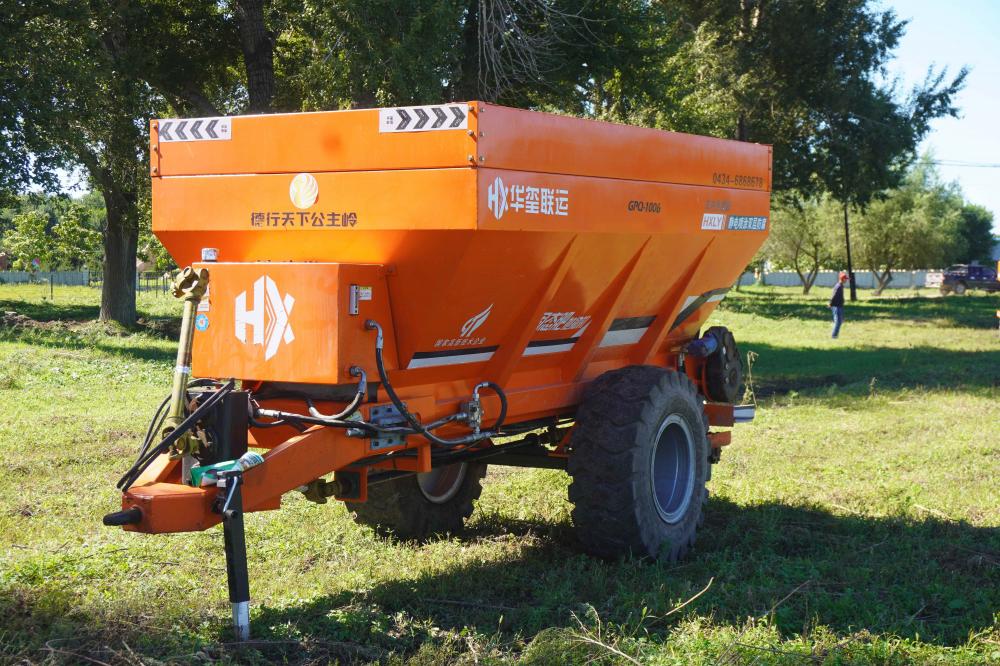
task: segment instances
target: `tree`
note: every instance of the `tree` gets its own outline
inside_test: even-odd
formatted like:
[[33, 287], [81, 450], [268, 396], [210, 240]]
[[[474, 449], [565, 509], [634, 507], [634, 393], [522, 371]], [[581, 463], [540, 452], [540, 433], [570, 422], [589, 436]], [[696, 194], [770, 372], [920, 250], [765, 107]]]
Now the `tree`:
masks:
[[912, 162], [917, 146], [929, 130], [931, 119], [945, 115], [957, 116], [957, 108], [950, 102], [964, 84], [965, 69], [951, 82], [945, 83], [945, 72], [930, 74], [922, 87], [916, 88], [905, 103], [898, 102], [891, 91], [877, 89], [871, 81], [861, 80], [850, 92], [839, 111], [834, 112], [818, 133], [823, 147], [819, 179], [825, 187], [842, 205], [846, 252], [852, 300], [856, 299], [850, 242], [849, 211], [853, 205], [863, 211], [871, 201], [900, 183], [904, 176], [906, 166]]
[[217, 2], [169, 0], [128, 3], [81, 3], [68, 0], [41, 0], [29, 3], [0, 0], [0, 115], [4, 140], [0, 145], [0, 164], [13, 166], [0, 172], [0, 191], [23, 190], [33, 183], [53, 188], [55, 169], [79, 165], [85, 169], [92, 184], [103, 196], [106, 212], [103, 231], [104, 275], [100, 316], [129, 326], [135, 322], [135, 261], [140, 215], [139, 205], [148, 187], [148, 120], [172, 104], [188, 109], [213, 110], [218, 106], [202, 92], [219, 88], [217, 81], [225, 80], [228, 63], [220, 57], [228, 40], [221, 38], [227, 27]]
[[52, 198], [40, 205], [14, 216], [13, 221], [14, 227], [4, 237], [5, 248], [13, 258], [13, 266], [23, 270], [35, 270], [36, 262], [46, 270], [78, 270], [84, 267], [92, 268], [100, 264], [102, 247], [100, 233], [86, 224], [87, 209], [79, 203], [58, 198]]
[[456, 1], [420, 0], [404, 3], [362, 0], [341, 0], [337, 2], [317, 2], [310, 0], [288, 0], [279, 7], [284, 15], [302, 12], [303, 19], [287, 26], [276, 38], [275, 57], [279, 83], [275, 104], [277, 108], [293, 110], [312, 110], [439, 102], [446, 98], [449, 81], [455, 81], [463, 14], [466, 3]]
[[[849, 272], [851, 263], [848, 212], [852, 206], [864, 207], [876, 194], [897, 185], [933, 118], [957, 113], [951, 101], [964, 82], [966, 71], [947, 81], [946, 72], [932, 73], [904, 99], [900, 99], [894, 85], [883, 83], [887, 64], [906, 27], [891, 10], [870, 9], [868, 0], [807, 0], [803, 2], [780, 2], [776, 0], [684, 0], [665, 3], [680, 8], [681, 20], [691, 28], [691, 53], [700, 55], [699, 66], [686, 68], [695, 77], [688, 83], [694, 98], [703, 100], [710, 124], [722, 123], [732, 138], [774, 144], [773, 188], [777, 191], [796, 190], [806, 195], [817, 190], [830, 192], [842, 205]], [[851, 295], [856, 298], [852, 272]]]
[[241, 47], [246, 74], [246, 88], [249, 100], [249, 111], [255, 113], [265, 113], [271, 110], [271, 106], [275, 91], [274, 58], [273, 60], [274, 35], [266, 26], [265, 9], [270, 3], [265, 0], [232, 0], [231, 9], [237, 20]]
[[827, 197], [819, 199], [811, 199], [804, 202], [792, 201], [772, 208], [770, 235], [762, 252], [778, 267], [790, 267], [797, 273], [803, 286], [803, 294], [809, 293], [822, 266], [829, 266], [834, 257], [835, 239], [839, 216], [839, 206]]
[[40, 267], [51, 270], [55, 261], [56, 255], [48, 233], [49, 218], [43, 211], [34, 210], [14, 216], [14, 229], [7, 233], [4, 240], [6, 249], [13, 258], [12, 264], [15, 269], [33, 271]]
[[88, 226], [86, 219], [88, 212], [85, 207], [75, 202], [71, 202], [63, 207], [58, 221], [51, 229], [51, 250], [54, 269], [80, 270], [85, 267], [89, 268], [100, 267], [102, 255], [102, 240], [100, 232]]
[[947, 265], [966, 249], [960, 232], [962, 203], [954, 185], [943, 184], [929, 161], [924, 159], [908, 172], [902, 185], [874, 202], [864, 211], [856, 215], [857, 249], [859, 264], [869, 267], [877, 281], [876, 294], [880, 294], [893, 278], [892, 271], [899, 269], [913, 269]]
[[961, 233], [966, 245], [966, 251], [958, 260], [969, 264], [974, 261], [987, 263], [992, 261], [994, 245], [996, 242], [993, 235], [992, 228], [994, 217], [992, 213], [984, 207], [973, 204], [965, 204], [961, 210]]

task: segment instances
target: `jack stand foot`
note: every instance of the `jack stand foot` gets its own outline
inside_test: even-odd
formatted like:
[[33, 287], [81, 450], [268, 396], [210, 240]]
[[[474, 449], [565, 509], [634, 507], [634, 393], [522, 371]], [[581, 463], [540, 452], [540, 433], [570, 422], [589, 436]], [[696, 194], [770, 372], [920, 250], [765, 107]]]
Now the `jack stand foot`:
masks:
[[249, 586], [241, 488], [242, 474], [238, 472], [220, 481], [220, 487], [224, 482], [227, 487], [226, 501], [222, 511], [228, 588], [232, 611], [235, 636], [237, 641], [245, 641], [249, 639], [250, 630], [249, 621]]
[[234, 630], [236, 640], [242, 642], [249, 640], [250, 633], [249, 620], [249, 601], [243, 601], [241, 602], [235, 602], [231, 604]]

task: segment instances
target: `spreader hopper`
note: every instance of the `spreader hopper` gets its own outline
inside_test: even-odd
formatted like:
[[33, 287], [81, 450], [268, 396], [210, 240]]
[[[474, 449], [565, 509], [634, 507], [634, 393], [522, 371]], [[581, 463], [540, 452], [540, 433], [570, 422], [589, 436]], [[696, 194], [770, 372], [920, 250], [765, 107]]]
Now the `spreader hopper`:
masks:
[[246, 578], [242, 538], [242, 512], [277, 508], [284, 493], [298, 489], [319, 503], [333, 497], [347, 502], [360, 521], [407, 538], [457, 530], [469, 514], [487, 464], [563, 468], [572, 475], [573, 519], [585, 549], [603, 556], [682, 557], [690, 546], [702, 511], [710, 463], [717, 462], [734, 423], [752, 418], [752, 407], [739, 407], [742, 362], [730, 331], [701, 328], [768, 235], [771, 149], [767, 146], [606, 123], [471, 102], [369, 110], [152, 121], [153, 229], [184, 271], [175, 287], [186, 309], [173, 390], [132, 469], [122, 478], [123, 508], [107, 521], [144, 533], [199, 530], [224, 522], [237, 624], [245, 627]]

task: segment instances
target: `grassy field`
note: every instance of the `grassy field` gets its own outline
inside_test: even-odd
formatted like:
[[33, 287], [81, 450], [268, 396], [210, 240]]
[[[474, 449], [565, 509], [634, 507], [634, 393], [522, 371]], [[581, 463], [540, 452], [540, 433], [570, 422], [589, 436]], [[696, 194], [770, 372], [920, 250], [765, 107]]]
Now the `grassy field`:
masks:
[[167, 536], [134, 535], [100, 526], [100, 516], [117, 505], [114, 480], [130, 462], [147, 419], [169, 385], [176, 306], [162, 295], [140, 298], [146, 329], [132, 334], [80, 322], [96, 316], [96, 292], [62, 287], [49, 302], [47, 288], [0, 287], [0, 313], [5, 312], [0, 348], [0, 662], [126, 664], [232, 662], [382, 663], [901, 664], [917, 663], [1000, 664], [1000, 342], [996, 330], [997, 296], [870, 298], [850, 307], [841, 339], [831, 340], [824, 292], [805, 297], [790, 290], [761, 288], [731, 294], [712, 322], [729, 326], [753, 361], [753, 386], [760, 409], [755, 423], [740, 427], [714, 472], [706, 522], [692, 557], [679, 565], [597, 561], [578, 552], [569, 520], [565, 473], [493, 467], [467, 533], [421, 545], [394, 542], [354, 524], [341, 504], [315, 505], [292, 493], [282, 511], [248, 515], [254, 643], [242, 649], [230, 643], [221, 531]]

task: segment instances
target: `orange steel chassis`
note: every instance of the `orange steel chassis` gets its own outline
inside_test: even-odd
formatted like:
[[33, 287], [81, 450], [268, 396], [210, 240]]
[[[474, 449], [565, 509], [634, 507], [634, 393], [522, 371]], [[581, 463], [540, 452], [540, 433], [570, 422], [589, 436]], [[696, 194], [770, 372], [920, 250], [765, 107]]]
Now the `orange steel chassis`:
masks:
[[[238, 379], [252, 390], [266, 385], [347, 386], [355, 382], [348, 369], [361, 366], [375, 382], [374, 333], [363, 325], [370, 318], [385, 327], [385, 360], [390, 379], [406, 405], [426, 423], [454, 413], [482, 380], [502, 385], [509, 399], [508, 425], [572, 415], [588, 383], [603, 372], [634, 363], [681, 369], [683, 345], [699, 335], [700, 328], [768, 234], [771, 147], [556, 116], [472, 102], [458, 105], [468, 116], [461, 129], [417, 132], [380, 132], [384, 112], [369, 110], [231, 118], [231, 138], [217, 141], [160, 140], [161, 121], [151, 122], [152, 228], [180, 265], [197, 264], [203, 248], [218, 248], [218, 261], [199, 265], [210, 269], [210, 291], [199, 310], [206, 326], [194, 334], [194, 375]], [[331, 472], [359, 471], [363, 502], [367, 475], [377, 470], [430, 471], [433, 447], [418, 435], [395, 447], [373, 449], [369, 439], [348, 437], [343, 430], [317, 426], [301, 433], [289, 427], [250, 430], [250, 446], [266, 449], [265, 463], [244, 473], [243, 505], [247, 511], [277, 509], [283, 494]], [[212, 508], [217, 490], [181, 484], [179, 464], [163, 455], [123, 495], [123, 508], [139, 506], [143, 520], [125, 529], [152, 533], [203, 530], [221, 521]], [[289, 198], [292, 179], [299, 175], [319, 193], [304, 209]], [[733, 405], [706, 404], [712, 426], [733, 426]], [[682, 368], [700, 387], [704, 382], [701, 362], [689, 358]], [[287, 398], [260, 402], [263, 407], [302, 410], [303, 403]], [[497, 416], [498, 400], [484, 391], [485, 425]], [[269, 303], [262, 320], [239, 312], [259, 307], [261, 295]], [[364, 459], [391, 451], [417, 452], [366, 464]], [[710, 434], [713, 447], [730, 443], [728, 430]], [[360, 413], [389, 402], [378, 390]], [[259, 323], [267, 327], [266, 341], [253, 341]], [[323, 412], [338, 411], [338, 402], [317, 402]], [[441, 435], [468, 432], [449, 425]], [[561, 445], [551, 455], [566, 456]]]

